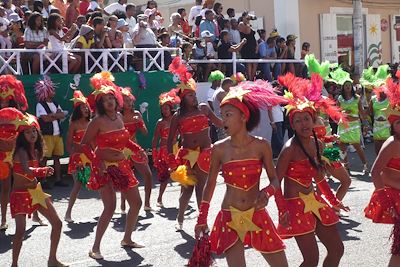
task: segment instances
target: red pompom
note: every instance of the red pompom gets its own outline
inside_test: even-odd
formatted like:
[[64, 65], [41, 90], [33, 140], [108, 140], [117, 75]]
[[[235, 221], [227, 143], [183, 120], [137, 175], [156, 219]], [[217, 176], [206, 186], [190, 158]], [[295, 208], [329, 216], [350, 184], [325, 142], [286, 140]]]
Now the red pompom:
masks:
[[209, 238], [210, 237], [206, 234], [203, 235], [196, 240], [195, 246], [193, 250], [192, 255], [187, 266], [190, 267], [210, 267], [215, 266], [215, 263], [212, 257], [211, 252], [211, 246]]
[[9, 164], [5, 163], [2, 161], [0, 161], [0, 180], [4, 180], [8, 178], [10, 173], [10, 168]]

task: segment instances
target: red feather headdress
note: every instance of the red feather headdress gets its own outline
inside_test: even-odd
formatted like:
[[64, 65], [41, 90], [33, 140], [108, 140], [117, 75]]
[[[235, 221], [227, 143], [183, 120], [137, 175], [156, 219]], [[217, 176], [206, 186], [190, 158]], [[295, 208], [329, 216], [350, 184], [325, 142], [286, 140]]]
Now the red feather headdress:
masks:
[[0, 121], [2, 122], [2, 126], [5, 125], [11, 125], [14, 127], [8, 127], [6, 128], [10, 131], [21, 132], [28, 128], [33, 127], [34, 127], [40, 131], [40, 127], [38, 121], [36, 117], [28, 113], [24, 114], [20, 111], [18, 109], [12, 108], [4, 108], [0, 110]]
[[94, 111], [95, 109], [95, 102], [102, 96], [107, 94], [111, 94], [116, 98], [117, 102], [117, 103], [121, 108], [123, 105], [123, 100], [121, 92], [121, 88], [117, 86], [114, 82], [114, 78], [112, 74], [109, 72], [103, 71], [101, 72], [96, 74], [92, 77], [90, 79], [90, 83], [94, 90], [89, 96], [88, 99], [90, 106]]
[[163, 93], [159, 96], [159, 105], [161, 106], [165, 104], [167, 104], [173, 107], [175, 105], [179, 104], [180, 102], [180, 98], [176, 95], [176, 91], [175, 90], [171, 90], [171, 91]]
[[386, 112], [388, 116], [388, 120], [392, 125], [396, 120], [400, 119], [400, 83], [396, 83], [392, 78], [388, 78], [386, 82], [386, 87], [383, 87], [389, 101], [389, 106], [386, 111]]
[[73, 103], [74, 108], [75, 108], [79, 105], [83, 103], [88, 105], [88, 101], [87, 99], [80, 90], [74, 90], [73, 97], [74, 98], [70, 99]]
[[177, 92], [180, 98], [182, 99], [186, 93], [192, 92], [196, 90], [196, 83], [194, 79], [193, 80], [192, 75], [191, 73], [187, 71], [187, 68], [185, 64], [183, 64], [180, 57], [175, 57], [169, 67], [169, 71], [173, 74], [174, 74], [174, 82], [175, 82], [179, 83], [176, 89], [175, 89]]
[[345, 115], [335, 101], [329, 98], [322, 97], [323, 80], [320, 75], [314, 73], [311, 76], [311, 80], [295, 77], [293, 74], [289, 73], [279, 77], [278, 80], [280, 84], [288, 89], [285, 93], [284, 97], [286, 98], [288, 103], [286, 107], [290, 123], [292, 123], [293, 115], [298, 112], [308, 112], [314, 117], [317, 111], [324, 113], [331, 117], [336, 122], [346, 122], [346, 118]]
[[273, 87], [269, 82], [262, 80], [257, 80], [253, 82], [251, 81], [245, 81], [234, 87], [231, 87], [228, 93], [221, 102], [220, 107], [225, 106], [223, 105], [229, 104], [234, 106], [243, 112], [247, 120], [250, 118], [250, 112], [249, 107], [242, 101], [244, 100], [256, 108], [260, 109], [263, 108], [269, 108], [287, 102], [283, 97], [276, 94]]
[[17, 80], [15, 76], [11, 75], [1, 75], [0, 78], [0, 99], [7, 100], [13, 100], [17, 103], [19, 108], [23, 111], [27, 110], [28, 106], [28, 105], [23, 84], [21, 81]]

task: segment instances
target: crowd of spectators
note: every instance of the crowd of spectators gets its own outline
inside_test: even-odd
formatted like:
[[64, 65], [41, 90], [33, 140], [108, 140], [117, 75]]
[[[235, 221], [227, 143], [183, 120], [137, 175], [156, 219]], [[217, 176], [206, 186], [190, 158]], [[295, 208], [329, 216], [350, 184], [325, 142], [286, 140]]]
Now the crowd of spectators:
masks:
[[[234, 51], [240, 59], [294, 59], [296, 36], [290, 35], [285, 39], [275, 30], [268, 34], [265, 30], [255, 30], [252, 24], [257, 18], [253, 15], [245, 12], [238, 16], [233, 8], [225, 8], [222, 4], [211, 0], [195, 0], [194, 6], [189, 10], [180, 7], [168, 18], [164, 18], [158, 9], [157, 1], [148, 1], [146, 6], [140, 7], [123, 0], [104, 6], [96, 0], [55, 0], [51, 2], [47, 0], [30, 0], [27, 5], [21, 0], [4, 0], [0, 8], [0, 48], [18, 48], [62, 50], [67, 48], [96, 49], [113, 48], [147, 48], [170, 47], [182, 49], [183, 60], [230, 59]], [[301, 66], [297, 71], [294, 64], [248, 63], [236, 65], [237, 70], [244, 73], [250, 81], [257, 77], [272, 81], [279, 75], [288, 72], [302, 74]], [[206, 80], [210, 72], [220, 68], [228, 77], [233, 71], [232, 64], [223, 63], [221, 64], [205, 63], [203, 64], [192, 64], [188, 67], [199, 81]], [[38, 73], [40, 66], [39, 53], [26, 54], [22, 57], [24, 73]], [[68, 53], [69, 73], [83, 72], [84, 54], [80, 52]], [[142, 52], [137, 52], [128, 58], [128, 64], [136, 70], [142, 70]], [[170, 52], [166, 52], [164, 65], [166, 69], [174, 56]], [[100, 56], [100, 52], [92, 52], [94, 58]], [[113, 57], [117, 60], [118, 52], [113, 53]], [[302, 53], [309, 50], [309, 43]], [[52, 58], [56, 57], [57, 53], [53, 53]], [[6, 58], [9, 53], [3, 52]]]

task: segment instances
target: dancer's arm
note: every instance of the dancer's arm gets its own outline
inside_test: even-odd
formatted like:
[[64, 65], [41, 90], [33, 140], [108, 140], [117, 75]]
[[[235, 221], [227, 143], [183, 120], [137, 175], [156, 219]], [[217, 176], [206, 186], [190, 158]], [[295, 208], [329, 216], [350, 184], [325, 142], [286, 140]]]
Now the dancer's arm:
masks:
[[216, 127], [221, 128], [223, 127], [223, 123], [221, 119], [216, 116], [215, 114], [208, 105], [202, 104], [200, 105], [200, 109], [209, 119]]

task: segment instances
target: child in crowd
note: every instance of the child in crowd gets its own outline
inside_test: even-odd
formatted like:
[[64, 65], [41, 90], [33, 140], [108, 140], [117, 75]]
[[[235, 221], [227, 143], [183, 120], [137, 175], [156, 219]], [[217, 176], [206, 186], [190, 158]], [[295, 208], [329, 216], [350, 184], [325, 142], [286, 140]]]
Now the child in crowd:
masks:
[[0, 48], [3, 49], [10, 49], [12, 48], [12, 44], [9, 35], [9, 28], [10, 22], [7, 18], [6, 11], [4, 8], [5, 7], [0, 7]]

